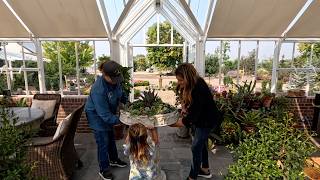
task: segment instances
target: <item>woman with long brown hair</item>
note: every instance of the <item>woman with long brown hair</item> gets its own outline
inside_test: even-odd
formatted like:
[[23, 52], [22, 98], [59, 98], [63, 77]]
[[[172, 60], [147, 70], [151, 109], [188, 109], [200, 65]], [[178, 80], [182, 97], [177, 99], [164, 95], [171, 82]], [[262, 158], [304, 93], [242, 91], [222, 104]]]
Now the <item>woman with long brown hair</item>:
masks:
[[128, 134], [126, 138], [126, 143], [124, 146], [124, 154], [129, 156], [130, 160], [130, 171], [129, 180], [142, 179], [151, 180], [165, 180], [166, 178], [165, 173], [160, 169], [159, 164], [159, 154], [157, 145], [158, 137], [156, 132], [154, 128], [149, 128], [150, 136], [148, 134], [148, 130], [143, 124], [137, 123], [139, 124], [134, 124], [130, 126], [128, 130]]
[[207, 145], [208, 136], [211, 130], [217, 126], [221, 116], [217, 108], [210, 90], [204, 79], [200, 77], [195, 69], [192, 64], [187, 63], [183, 63], [177, 67], [175, 73], [177, 80], [177, 91], [179, 95], [182, 107], [182, 111], [185, 114], [172, 126], [177, 127], [183, 127], [181, 126], [192, 127], [194, 130], [194, 137], [191, 148], [193, 157], [192, 164], [188, 179], [197, 179], [198, 176], [211, 179], [212, 175], [209, 170], [208, 154]]

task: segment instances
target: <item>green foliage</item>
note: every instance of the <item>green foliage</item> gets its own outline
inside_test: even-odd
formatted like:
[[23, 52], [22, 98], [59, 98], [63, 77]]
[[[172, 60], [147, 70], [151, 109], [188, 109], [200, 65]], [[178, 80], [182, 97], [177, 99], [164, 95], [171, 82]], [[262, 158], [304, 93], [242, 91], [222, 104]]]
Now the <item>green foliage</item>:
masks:
[[[147, 49], [148, 55], [147, 53], [147, 58], [150, 63], [150, 64], [155, 65], [158, 69], [163, 70], [171, 70], [175, 69], [177, 65], [181, 63], [183, 55], [182, 48], [180, 47], [148, 47]], [[171, 25], [168, 21], [164, 21], [166, 22], [160, 23], [160, 44], [170, 43], [171, 33]], [[149, 27], [147, 34], [147, 43], [150, 44], [156, 44], [157, 42], [157, 25], [156, 23]], [[173, 35], [174, 39], [173, 40], [174, 44], [181, 44], [183, 43], [183, 39], [181, 35], [175, 30], [173, 30]]]
[[271, 81], [269, 80], [263, 80], [261, 84], [262, 88], [261, 87], [261, 92], [264, 94], [269, 94], [271, 91]]
[[146, 80], [142, 81], [144, 80], [139, 80], [135, 82], [134, 83], [134, 87], [139, 86], [149, 86], [150, 85], [149, 81]]
[[232, 122], [227, 120], [223, 122], [222, 121], [221, 128], [222, 132], [221, 133], [222, 142], [229, 143], [233, 143], [237, 144], [241, 135], [241, 130], [240, 125], [236, 122]]
[[16, 106], [19, 107], [27, 107], [28, 106], [27, 103], [27, 99], [25, 98], [21, 98], [16, 102]]
[[146, 71], [147, 67], [148, 69], [149, 67], [146, 57], [143, 55], [136, 55], [136, 57], [135, 55], [133, 59], [134, 63], [134, 71]]
[[205, 73], [210, 76], [211, 76], [218, 73], [219, 71], [219, 58], [217, 54], [207, 54], [205, 58]]
[[[311, 49], [312, 43], [299, 43], [298, 47], [301, 54], [301, 56], [295, 60], [297, 61], [296, 64], [298, 64], [300, 66], [306, 65], [304, 64], [310, 59], [311, 53]], [[310, 62], [313, 66], [318, 67], [320, 67], [320, 60], [319, 62], [320, 56], [320, 43], [314, 43], [313, 51], [312, 62]]]
[[232, 77], [228, 76], [225, 76], [223, 79], [223, 84], [226, 86], [232, 85], [233, 84], [233, 80]]
[[121, 67], [121, 70], [120, 70], [122, 74], [123, 78], [123, 82], [121, 83], [123, 91], [128, 95], [130, 94], [131, 90], [133, 87], [131, 83], [130, 69], [133, 67]]
[[[61, 60], [62, 64], [62, 74], [68, 76], [76, 74], [76, 60], [75, 47], [75, 43], [79, 43], [78, 42], [44, 42], [43, 47], [44, 57], [51, 60], [50, 62], [46, 62], [44, 66], [45, 67], [46, 81], [46, 86], [54, 90], [59, 90], [59, 71], [57, 70], [59, 66], [58, 61], [58, 54], [57, 47], [58, 43], [59, 43], [60, 47]], [[89, 66], [93, 63], [93, 49], [88, 42], [80, 42], [78, 45], [78, 50], [79, 68], [85, 68]]]
[[315, 150], [312, 144], [309, 140], [306, 134], [302, 131], [292, 127], [293, 123], [292, 118], [287, 114], [284, 118], [282, 124], [271, 118], [264, 119], [264, 122], [258, 124], [259, 132], [254, 134], [248, 134], [234, 151], [237, 160], [235, 164], [231, 165], [226, 179], [250, 179], [303, 179], [303, 169], [306, 158]]
[[[12, 90], [17, 90], [18, 88], [25, 89], [25, 85], [24, 76], [23, 72], [22, 72], [18, 74], [14, 74], [14, 78], [11, 85], [12, 85]], [[38, 79], [38, 73], [36, 72], [27, 72], [28, 85], [31, 86], [35, 87], [37, 90], [39, 86]], [[32, 68], [36, 68], [37, 67], [37, 63], [31, 61], [27, 61], [26, 63], [26, 67]], [[23, 62], [19, 61], [13, 61], [12, 64], [13, 67], [21, 67], [23, 64]], [[6, 87], [6, 79], [5, 74], [0, 75], [3, 76], [1, 79], [4, 78], [3, 81], [5, 84]], [[1, 86], [1, 81], [0, 84]]]
[[240, 61], [240, 69], [243, 69], [245, 73], [245, 74], [250, 75], [254, 73], [255, 67], [255, 55], [256, 53], [254, 48], [252, 51], [250, 51], [248, 56], [246, 57], [242, 57]]
[[257, 68], [257, 79], [262, 80], [270, 79], [271, 75], [269, 71], [263, 68], [259, 68], [258, 70]]
[[138, 89], [134, 89], [134, 99], [136, 99], [140, 97], [141, 91]]
[[222, 57], [222, 71], [225, 75], [228, 71], [236, 69], [237, 62], [235, 61], [230, 61], [230, 57], [228, 54], [229, 51], [230, 53], [230, 43], [226, 41], [224, 41], [222, 45], [222, 52], [220, 51], [220, 47], [216, 48], [214, 52], [214, 54], [207, 54], [205, 60], [205, 73], [211, 76], [218, 73], [219, 71], [219, 58]]
[[14, 118], [13, 119], [7, 107], [7, 99], [1, 99], [0, 110], [0, 126], [1, 124], [0, 133], [0, 179], [6, 180], [31, 179], [30, 174], [32, 169], [31, 162], [26, 163], [26, 146], [29, 140], [33, 133], [28, 127], [16, 127], [14, 123], [18, 120]]
[[146, 107], [151, 107], [154, 103], [155, 102], [159, 99], [158, 95], [156, 94], [154, 89], [152, 90], [144, 91], [141, 95], [141, 99]]
[[223, 69], [222, 70], [224, 74], [226, 74], [230, 71], [233, 70], [237, 70], [237, 63], [238, 63], [237, 61], [225, 60], [223, 65]]
[[242, 114], [238, 116], [236, 116], [237, 119], [245, 125], [251, 125], [255, 126], [261, 119], [263, 117], [260, 111], [254, 110], [250, 110], [252, 111], [245, 112]]
[[168, 113], [173, 112], [175, 108], [170, 105], [166, 103], [163, 103], [161, 99], [155, 94], [155, 90], [147, 90], [149, 91], [145, 91], [140, 95], [140, 99], [139, 100], [134, 102], [128, 107], [128, 111], [129, 111], [131, 115], [136, 116], [142, 115], [153, 116], [159, 114], [164, 114]]
[[0, 92], [1, 94], [3, 90], [7, 88], [6, 77], [4, 74], [0, 74]]

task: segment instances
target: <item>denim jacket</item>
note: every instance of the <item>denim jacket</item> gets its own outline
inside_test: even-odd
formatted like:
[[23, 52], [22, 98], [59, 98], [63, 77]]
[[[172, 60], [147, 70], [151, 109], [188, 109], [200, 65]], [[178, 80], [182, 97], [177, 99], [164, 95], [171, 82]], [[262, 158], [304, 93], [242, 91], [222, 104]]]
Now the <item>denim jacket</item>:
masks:
[[90, 127], [94, 130], [103, 131], [112, 129], [112, 126], [119, 123], [119, 118], [116, 114], [117, 109], [119, 102], [126, 103], [128, 99], [122, 89], [121, 85], [113, 85], [107, 82], [102, 76], [98, 76], [98, 77], [94, 84], [93, 84], [85, 106], [85, 110]]

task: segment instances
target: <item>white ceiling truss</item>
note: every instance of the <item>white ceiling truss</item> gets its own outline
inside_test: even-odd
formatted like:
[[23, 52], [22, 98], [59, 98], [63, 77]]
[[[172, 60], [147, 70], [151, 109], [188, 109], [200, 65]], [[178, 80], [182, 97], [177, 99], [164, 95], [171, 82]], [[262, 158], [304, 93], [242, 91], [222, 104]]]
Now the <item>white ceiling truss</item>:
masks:
[[[100, 39], [98, 38], [107, 39], [118, 37], [119, 33], [123, 33], [123, 30], [131, 27], [142, 16], [136, 17], [128, 17], [128, 15], [134, 7], [139, 3], [141, 8], [136, 9], [141, 14], [145, 13], [152, 14], [148, 8], [152, 4], [159, 1], [161, 5], [161, 12], [157, 8], [151, 9], [157, 13], [161, 13], [180, 31], [182, 27], [189, 27], [185, 31], [193, 36], [195, 32], [199, 36], [211, 38], [293, 38], [320, 38], [320, 24], [319, 17], [320, 0], [259, 0], [261, 1], [249, 0], [208, 0], [207, 16], [205, 18], [205, 26], [202, 28], [191, 9], [191, 5], [196, 0], [125, 0], [119, 1], [124, 8], [113, 29], [110, 27], [109, 18], [107, 14], [104, 0], [89, 1], [85, 0], [30, 0], [26, 1], [22, 0], [2, 0], [0, 3], [0, 23], [1, 27], [0, 36], [0, 40], [23, 40], [32, 38], [51, 39]], [[187, 16], [183, 14], [176, 7], [177, 3]], [[177, 23], [182, 23], [179, 30]], [[203, 3], [203, 1], [198, 1], [198, 3]], [[175, 2], [174, 6], [171, 2]]]

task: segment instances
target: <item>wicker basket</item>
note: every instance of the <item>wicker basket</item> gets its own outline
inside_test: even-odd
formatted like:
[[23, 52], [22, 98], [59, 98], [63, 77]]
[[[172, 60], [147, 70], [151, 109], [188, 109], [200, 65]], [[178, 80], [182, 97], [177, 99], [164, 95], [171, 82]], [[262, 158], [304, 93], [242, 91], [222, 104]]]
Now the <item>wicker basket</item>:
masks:
[[129, 112], [123, 111], [121, 111], [120, 121], [125, 124], [128, 125], [137, 124], [135, 123], [140, 123], [146, 126], [151, 127], [160, 127], [169, 125], [173, 124], [177, 121], [179, 117], [179, 113], [176, 111], [170, 112], [172, 113], [153, 115], [155, 116], [132, 116]]

